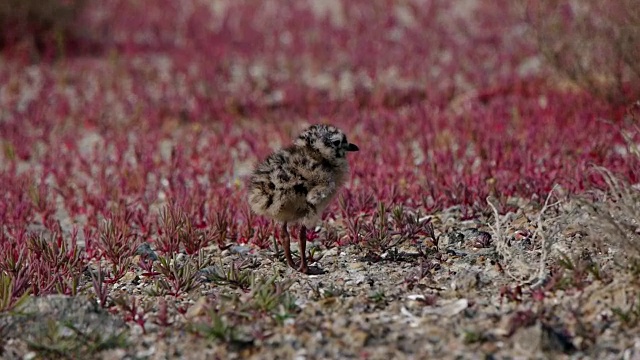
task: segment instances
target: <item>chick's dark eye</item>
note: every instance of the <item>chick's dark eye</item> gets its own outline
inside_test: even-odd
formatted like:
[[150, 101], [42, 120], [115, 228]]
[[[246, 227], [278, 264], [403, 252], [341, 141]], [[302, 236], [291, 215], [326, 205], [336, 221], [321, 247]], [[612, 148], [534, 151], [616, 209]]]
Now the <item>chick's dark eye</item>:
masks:
[[333, 145], [337, 147], [340, 146], [341, 142], [341, 140], [335, 140], [331, 143], [333, 143]]

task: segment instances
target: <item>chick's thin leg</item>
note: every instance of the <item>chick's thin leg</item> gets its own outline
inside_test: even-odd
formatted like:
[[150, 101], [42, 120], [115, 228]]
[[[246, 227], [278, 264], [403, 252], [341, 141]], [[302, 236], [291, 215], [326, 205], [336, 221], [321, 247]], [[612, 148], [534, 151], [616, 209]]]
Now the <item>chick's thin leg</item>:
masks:
[[284, 252], [286, 260], [289, 266], [295, 268], [295, 264], [293, 260], [291, 255], [290, 244], [290, 235], [287, 228], [287, 222], [284, 222], [281, 230]]
[[299, 238], [300, 257], [301, 261], [300, 265], [298, 269], [299, 271], [303, 273], [307, 273], [308, 269], [306, 257], [306, 240], [307, 242], [306, 230], [307, 230], [305, 225], [302, 225], [300, 229]]

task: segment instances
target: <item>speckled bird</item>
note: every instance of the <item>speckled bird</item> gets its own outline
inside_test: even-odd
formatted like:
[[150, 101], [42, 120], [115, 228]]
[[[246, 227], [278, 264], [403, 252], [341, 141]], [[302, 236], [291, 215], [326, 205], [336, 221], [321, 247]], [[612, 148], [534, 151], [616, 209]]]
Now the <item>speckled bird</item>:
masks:
[[273, 153], [256, 167], [250, 179], [249, 190], [249, 203], [252, 210], [256, 213], [282, 222], [281, 235], [286, 260], [289, 266], [296, 268], [290, 249], [290, 236], [287, 228], [289, 223], [300, 223], [299, 243], [300, 263], [298, 267], [299, 272], [308, 273], [308, 267], [306, 257], [306, 235], [307, 227], [314, 226], [322, 213], [347, 179], [349, 168], [345, 153], [359, 150], [358, 146], [348, 142], [346, 135], [335, 126], [319, 124], [311, 126], [302, 132], [291, 145]]

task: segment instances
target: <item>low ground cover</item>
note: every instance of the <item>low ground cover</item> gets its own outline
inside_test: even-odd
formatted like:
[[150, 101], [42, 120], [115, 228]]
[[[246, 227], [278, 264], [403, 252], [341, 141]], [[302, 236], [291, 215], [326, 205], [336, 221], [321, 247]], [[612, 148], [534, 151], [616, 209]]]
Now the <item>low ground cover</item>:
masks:
[[[640, 22], [633, 11], [606, 12], [598, 27], [579, 26], [584, 9], [548, 2], [514, 5], [506, 1], [440, 1], [212, 2], [193, 0], [150, 4], [126, 1], [65, 2], [54, 21], [34, 15], [9, 17], [0, 9], [3, 38], [0, 59], [0, 250], [0, 327], [2, 356], [71, 357], [223, 357], [395, 358], [431, 356], [589, 356], [594, 358], [630, 356], [638, 352], [638, 203], [640, 115], [633, 63], [624, 57], [636, 50], [623, 36], [613, 37], [627, 46], [616, 66], [594, 75], [587, 62], [578, 68], [565, 57], [576, 49], [543, 42], [562, 16], [565, 34], [584, 29], [614, 31], [619, 23], [633, 37]], [[278, 225], [251, 213], [246, 202], [246, 177], [254, 164], [310, 123], [327, 122], [339, 125], [362, 150], [351, 159], [351, 178], [340, 197], [324, 214], [322, 223], [311, 235], [311, 254], [325, 274], [310, 276], [290, 272], [274, 251]], [[25, 17], [24, 36], [5, 30]]]

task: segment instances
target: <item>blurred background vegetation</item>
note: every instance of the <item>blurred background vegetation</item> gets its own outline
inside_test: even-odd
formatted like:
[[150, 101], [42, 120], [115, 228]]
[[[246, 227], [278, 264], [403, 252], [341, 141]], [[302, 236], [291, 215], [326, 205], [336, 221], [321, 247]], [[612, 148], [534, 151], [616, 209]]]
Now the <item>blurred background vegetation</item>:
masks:
[[550, 65], [564, 76], [586, 90], [615, 103], [638, 100], [640, 92], [640, 5], [637, 0], [618, 0], [614, 1], [596, 0], [577, 1], [542, 0], [529, 2], [524, 15], [536, 37], [538, 49]]
[[[637, 0], [589, 0], [579, 1], [557, 0], [529, 0], [518, 5], [523, 21], [535, 36], [539, 53], [557, 74], [568, 80], [567, 84], [576, 85], [591, 93], [614, 103], [626, 103], [637, 100], [640, 96], [640, 9]], [[88, 24], [83, 24], [81, 19], [84, 11], [93, 5], [85, 0], [1, 0], [0, 5], [0, 48], [5, 53], [27, 54], [30, 61], [36, 61], [56, 59], [77, 47], [89, 46]]]
[[0, 5], [0, 49], [27, 47], [34, 55], [55, 52], [59, 55], [64, 48], [73, 42], [79, 33], [78, 20], [86, 4], [86, 0], [1, 0]]

